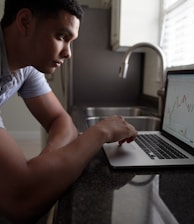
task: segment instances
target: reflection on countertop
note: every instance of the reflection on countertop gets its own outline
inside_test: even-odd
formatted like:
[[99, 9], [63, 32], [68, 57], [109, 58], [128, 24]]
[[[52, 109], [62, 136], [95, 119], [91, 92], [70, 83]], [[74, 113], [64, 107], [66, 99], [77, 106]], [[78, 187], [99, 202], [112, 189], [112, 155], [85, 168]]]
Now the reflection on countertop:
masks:
[[[194, 181], [193, 171], [189, 169], [181, 170], [180, 172], [177, 170], [165, 170], [156, 172], [139, 170], [111, 170], [106, 161], [102, 150], [90, 163], [78, 180], [75, 183], [63, 196], [63, 197], [59, 200], [55, 218], [55, 224], [98, 224], [154, 224], [158, 223], [163, 224], [189, 224], [194, 222], [194, 215], [193, 211], [194, 207], [194, 195], [192, 188]], [[188, 199], [188, 193], [190, 197]]]

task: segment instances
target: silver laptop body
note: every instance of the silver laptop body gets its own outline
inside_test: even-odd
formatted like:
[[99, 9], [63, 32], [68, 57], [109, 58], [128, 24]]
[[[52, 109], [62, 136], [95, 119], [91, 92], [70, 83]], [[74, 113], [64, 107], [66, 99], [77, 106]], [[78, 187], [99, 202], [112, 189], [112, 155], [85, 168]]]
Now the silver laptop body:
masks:
[[[161, 127], [160, 131], [144, 131], [138, 132], [138, 137], [142, 135], [156, 135], [172, 146], [182, 155], [185, 155], [180, 158], [159, 158], [156, 156], [152, 155], [152, 152], [147, 153], [140, 147], [136, 141], [129, 143], [125, 143], [120, 146], [119, 147], [118, 142], [112, 143], [107, 143], [103, 145], [103, 148], [106, 156], [111, 167], [117, 169], [137, 167], [159, 167], [182, 166], [190, 166], [194, 165], [194, 70], [181, 70], [177, 71], [168, 71], [167, 75], [165, 93], [163, 114], [161, 120]], [[171, 148], [167, 149], [171, 152]], [[157, 143], [160, 144], [164, 143]]]

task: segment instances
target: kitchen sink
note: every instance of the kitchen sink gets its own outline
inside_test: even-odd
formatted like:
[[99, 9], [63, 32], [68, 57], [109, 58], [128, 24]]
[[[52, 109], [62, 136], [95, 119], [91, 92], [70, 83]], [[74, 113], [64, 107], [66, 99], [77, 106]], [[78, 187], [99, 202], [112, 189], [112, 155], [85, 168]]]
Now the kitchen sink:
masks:
[[71, 115], [73, 120], [77, 127], [80, 132], [84, 131], [89, 127], [96, 124], [98, 122], [108, 116], [115, 115], [120, 115], [124, 117], [127, 122], [131, 124], [135, 127], [137, 131], [146, 131], [159, 130], [160, 126], [160, 118], [157, 117], [157, 111], [149, 107], [140, 106], [136, 106], [116, 107], [99, 106], [97, 107], [76, 107], [72, 110]]
[[139, 106], [135, 106], [133, 107], [89, 107], [85, 108], [86, 117], [103, 117], [113, 115], [131, 116], [146, 116], [153, 115], [153, 112], [148, 109], [149, 108]]
[[[160, 119], [158, 117], [150, 116], [123, 116], [127, 122], [131, 124], [135, 127], [137, 131], [156, 131], [160, 129]], [[88, 128], [89, 127], [96, 124], [96, 123], [105, 118], [106, 117], [95, 116], [93, 117], [88, 117], [86, 120]]]

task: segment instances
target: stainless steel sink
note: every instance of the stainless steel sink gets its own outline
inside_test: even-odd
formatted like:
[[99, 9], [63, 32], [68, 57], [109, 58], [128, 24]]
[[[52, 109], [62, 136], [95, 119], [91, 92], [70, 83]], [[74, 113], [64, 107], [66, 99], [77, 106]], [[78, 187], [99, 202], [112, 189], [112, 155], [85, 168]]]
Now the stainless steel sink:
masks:
[[[159, 130], [160, 126], [160, 119], [158, 117], [148, 116], [124, 116], [125, 120], [129, 123], [133, 125], [136, 129], [138, 131], [152, 131]], [[96, 116], [94, 117], [88, 117], [86, 120], [88, 127], [94, 125], [105, 117]]]
[[85, 131], [86, 129], [92, 125], [94, 125], [99, 121], [104, 118], [111, 115], [121, 115], [125, 118], [127, 122], [131, 123], [135, 127], [137, 131], [154, 130], [159, 130], [160, 124], [160, 120], [157, 116], [157, 112], [151, 108], [142, 106], [117, 107], [106, 107], [101, 106], [97, 107], [76, 107], [72, 110], [71, 114], [72, 118], [78, 129], [81, 132]]
[[153, 111], [145, 107], [137, 106], [133, 106], [135, 107], [88, 107], [85, 109], [86, 117], [103, 117], [111, 115], [115, 115], [130, 116], [149, 116], [153, 115]]

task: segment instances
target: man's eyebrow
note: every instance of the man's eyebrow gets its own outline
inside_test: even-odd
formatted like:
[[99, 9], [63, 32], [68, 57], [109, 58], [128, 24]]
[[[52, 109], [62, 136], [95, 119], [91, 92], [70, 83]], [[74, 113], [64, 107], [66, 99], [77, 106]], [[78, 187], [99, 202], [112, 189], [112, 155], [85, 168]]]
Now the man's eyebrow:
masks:
[[63, 28], [59, 30], [59, 32], [66, 33], [70, 36], [73, 37], [76, 35], [69, 29], [67, 28]]

